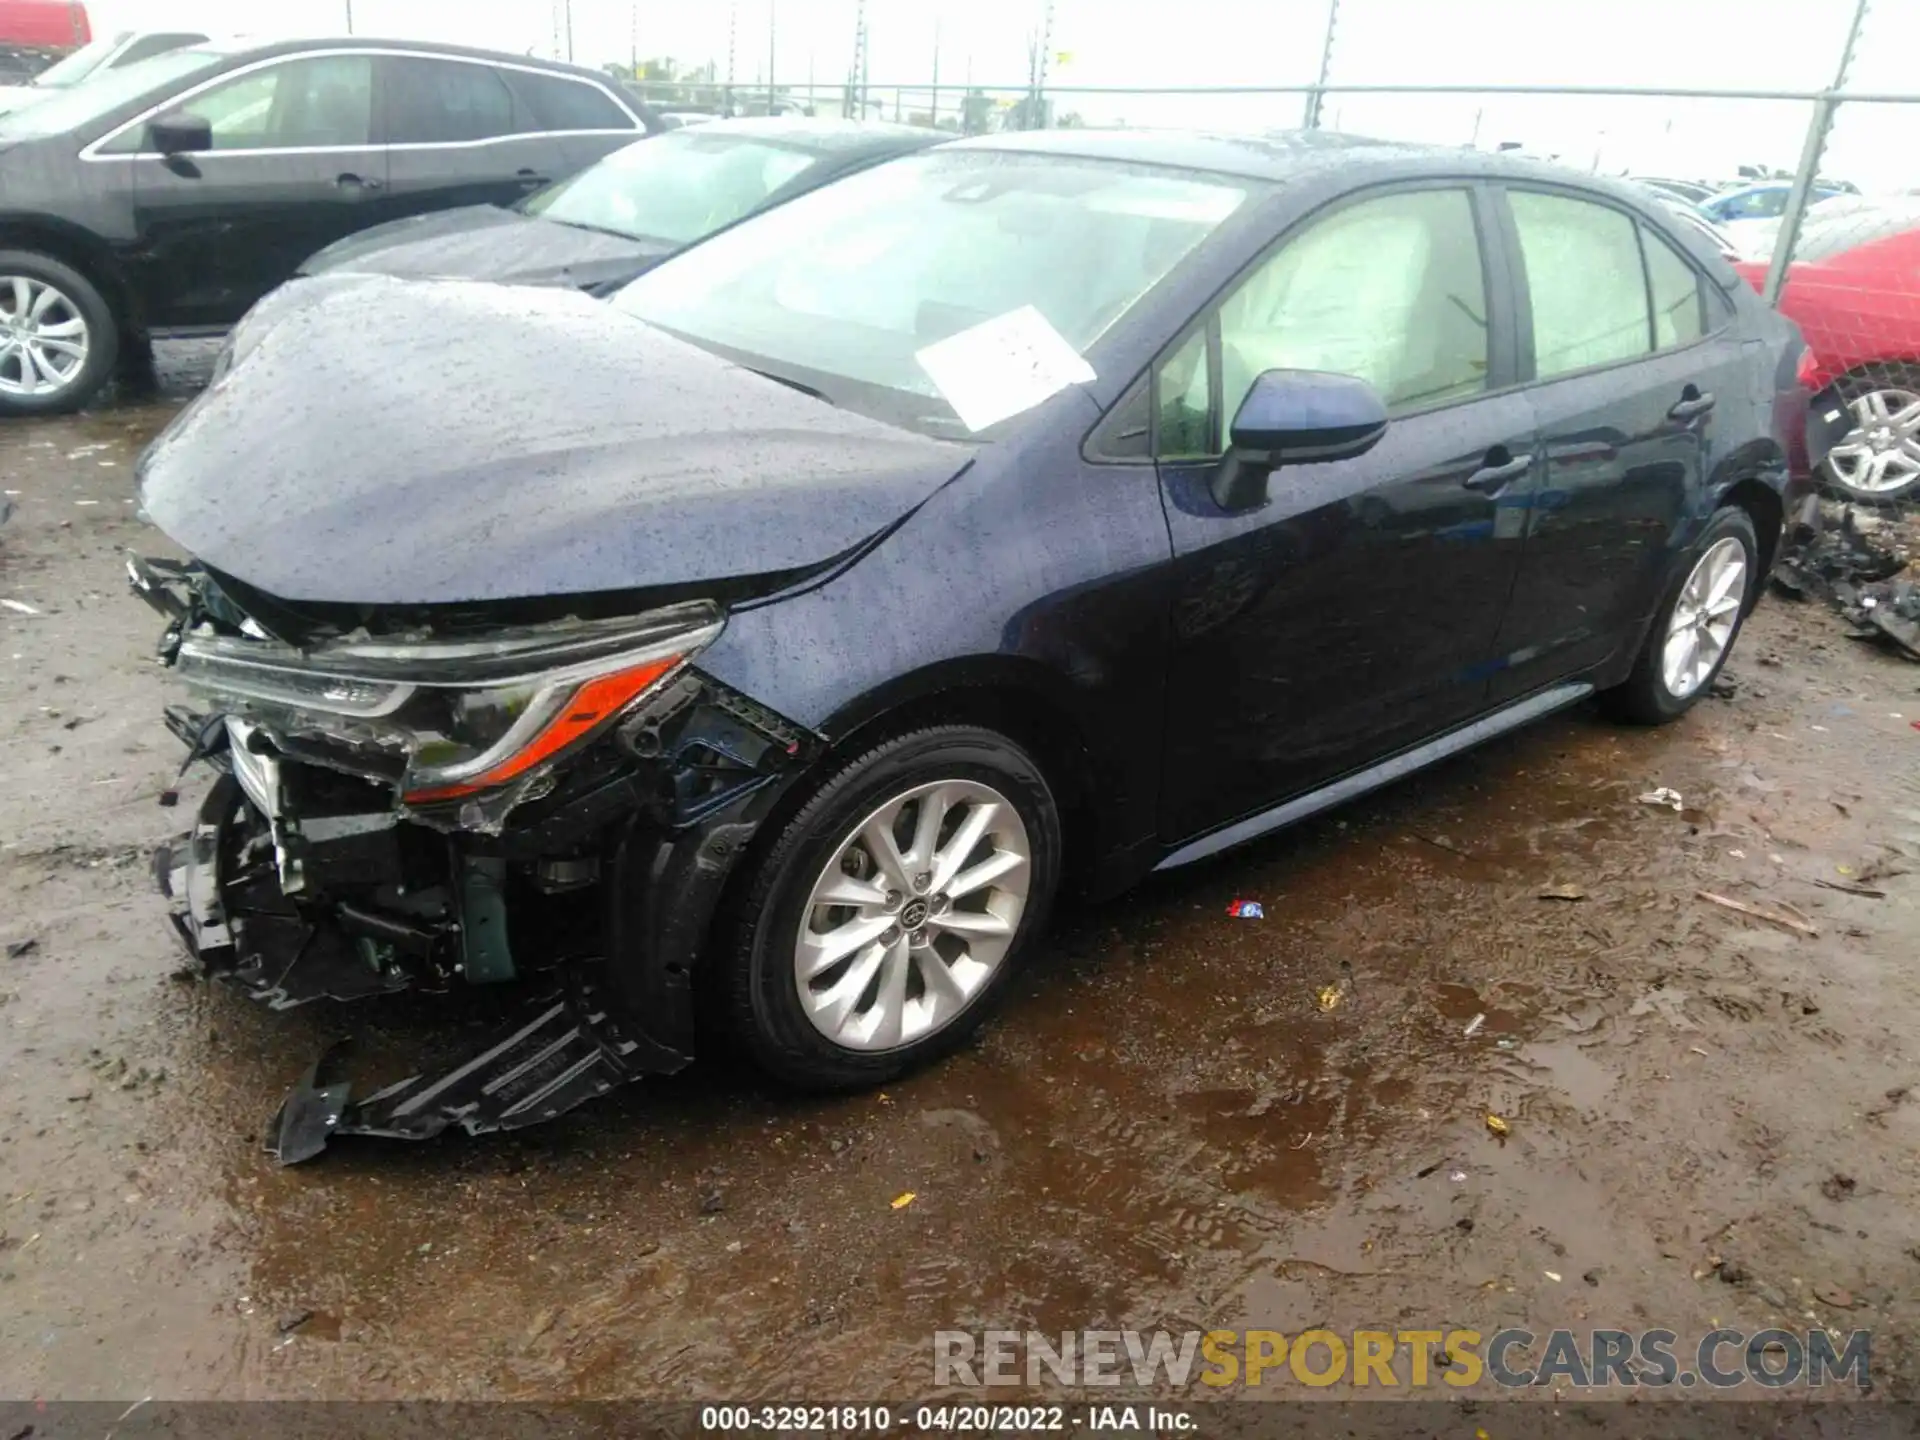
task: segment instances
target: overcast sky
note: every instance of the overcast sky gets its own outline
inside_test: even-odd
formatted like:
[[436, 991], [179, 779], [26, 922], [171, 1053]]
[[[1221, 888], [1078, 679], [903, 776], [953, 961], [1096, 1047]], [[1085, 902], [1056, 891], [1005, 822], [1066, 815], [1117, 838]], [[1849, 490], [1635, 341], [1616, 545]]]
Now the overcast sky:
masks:
[[[1547, 84], [1811, 90], [1832, 82], [1853, 0], [1603, 0], [1342, 0], [1332, 79], [1358, 83]], [[1323, 119], [1346, 130], [1449, 142], [1516, 140], [1585, 165], [1705, 178], [1730, 174], [1741, 162], [1793, 166], [1804, 138], [1806, 106], [1763, 102], [1684, 102], [1558, 98], [1331, 96]], [[1051, 49], [1068, 57], [1051, 72], [1058, 86], [1302, 84], [1314, 79], [1327, 10], [1324, 0], [1056, 0]], [[735, 76], [742, 85], [765, 80], [771, 17], [780, 82], [837, 84], [851, 61], [856, 0], [571, 0], [574, 57], [584, 64], [668, 55], [685, 64], [726, 63], [732, 15]], [[1023, 83], [1044, 0], [867, 0], [873, 82], [926, 84], [938, 41], [942, 85]], [[356, 33], [453, 40], [523, 53], [555, 54], [562, 0], [350, 0]], [[209, 30], [309, 34], [343, 33], [349, 0], [88, 0], [97, 29], [193, 24]], [[1843, 106], [1828, 153], [1828, 171], [1870, 188], [1920, 187], [1920, 106]], [[1058, 103], [1094, 122], [1268, 127], [1298, 124], [1302, 100], [1286, 96], [1215, 98], [1060, 95]], [[1920, 92], [1920, 3], [1878, 0], [1857, 53], [1852, 89]]]

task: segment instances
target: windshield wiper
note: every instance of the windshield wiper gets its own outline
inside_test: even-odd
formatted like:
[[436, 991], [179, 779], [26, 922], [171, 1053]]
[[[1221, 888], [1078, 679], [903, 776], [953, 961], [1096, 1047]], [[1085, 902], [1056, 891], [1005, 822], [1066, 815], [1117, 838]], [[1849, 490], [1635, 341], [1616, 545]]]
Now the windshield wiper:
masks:
[[802, 394], [821, 401], [830, 405], [835, 404], [825, 393], [816, 388], [794, 379], [766, 370], [743, 365], [742, 368], [762, 377], [783, 385]]

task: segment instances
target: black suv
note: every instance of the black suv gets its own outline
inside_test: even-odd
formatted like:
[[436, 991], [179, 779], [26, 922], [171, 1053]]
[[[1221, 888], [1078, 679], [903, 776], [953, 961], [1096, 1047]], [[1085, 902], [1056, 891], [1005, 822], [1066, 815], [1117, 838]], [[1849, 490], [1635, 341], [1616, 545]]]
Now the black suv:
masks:
[[471, 204], [512, 202], [654, 129], [643, 110], [602, 74], [525, 58], [431, 44], [344, 39], [245, 45], [206, 43], [137, 62], [0, 120], [0, 414], [70, 411], [86, 402], [116, 371], [145, 363], [150, 338], [219, 333], [322, 246], [363, 228], [411, 214]]

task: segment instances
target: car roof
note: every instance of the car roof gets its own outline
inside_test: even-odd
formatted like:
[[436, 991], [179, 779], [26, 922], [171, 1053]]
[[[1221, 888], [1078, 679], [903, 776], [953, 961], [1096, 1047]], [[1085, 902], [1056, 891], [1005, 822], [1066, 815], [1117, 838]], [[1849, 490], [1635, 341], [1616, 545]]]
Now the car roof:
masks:
[[270, 39], [246, 35], [217, 37], [181, 48], [233, 58], [243, 56], [263, 58], [316, 50], [365, 50], [394, 51], [488, 61], [589, 79], [620, 93], [617, 79], [600, 71], [534, 56], [429, 41], [379, 38], [365, 35], [304, 37], [288, 39]]
[[1279, 131], [1245, 134], [1200, 131], [1076, 128], [1002, 133], [954, 142], [954, 148], [976, 148], [1162, 166], [1281, 183], [1334, 168], [1369, 173], [1370, 178], [1473, 177], [1528, 179], [1578, 187], [1624, 199], [1645, 210], [1654, 203], [1645, 187], [1513, 153], [1385, 140], [1327, 131]]
[[728, 134], [770, 142], [824, 156], [910, 150], [956, 138], [948, 131], [900, 124], [822, 117], [754, 116], [710, 120], [692, 131], [703, 137]]

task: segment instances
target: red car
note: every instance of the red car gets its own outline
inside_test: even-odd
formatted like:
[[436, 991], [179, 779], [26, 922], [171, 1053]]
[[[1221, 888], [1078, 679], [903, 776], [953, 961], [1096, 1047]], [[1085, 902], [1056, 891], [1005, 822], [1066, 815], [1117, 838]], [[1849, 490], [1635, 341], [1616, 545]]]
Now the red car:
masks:
[[[1920, 197], [1831, 214], [1810, 213], [1781, 295], [1780, 310], [1800, 326], [1809, 348], [1800, 377], [1815, 396], [1808, 436], [1817, 455], [1823, 432], [1828, 439], [1824, 479], [1847, 498], [1881, 504], [1920, 497]], [[1735, 266], [1757, 289], [1764, 284], [1767, 263], [1747, 260]]]
[[93, 39], [86, 6], [76, 0], [0, 0], [0, 45], [41, 49], [63, 53], [89, 43]]

